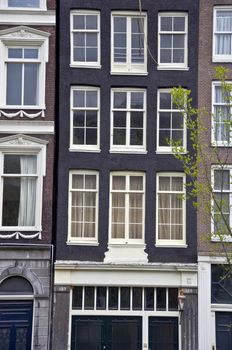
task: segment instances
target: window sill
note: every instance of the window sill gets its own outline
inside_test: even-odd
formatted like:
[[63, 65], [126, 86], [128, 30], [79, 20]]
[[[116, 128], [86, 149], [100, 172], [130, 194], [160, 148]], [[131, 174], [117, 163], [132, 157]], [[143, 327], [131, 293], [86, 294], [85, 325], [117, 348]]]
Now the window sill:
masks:
[[28, 12], [34, 12], [47, 11], [47, 8], [45, 7], [35, 8], [37, 7], [29, 7], [31, 8], [25, 7], [12, 7], [6, 6], [4, 7], [0, 7], [0, 10], [5, 10], [15, 12], [23, 11]]
[[221, 243], [219, 242], [227, 243], [231, 243], [232, 241], [232, 237], [230, 236], [218, 237], [220, 236], [212, 236], [211, 238], [211, 242], [216, 243]]
[[130, 242], [120, 243], [109, 242], [108, 245], [108, 247], [116, 247], [121, 248], [126, 247], [130, 248], [130, 247], [134, 248], [132, 247], [138, 247], [142, 248], [141, 247], [145, 248], [146, 246], [147, 245], [142, 242], [140, 243], [134, 243]]
[[110, 149], [109, 152], [110, 153], [114, 154], [118, 153], [129, 154], [146, 154], [149, 153], [145, 150], [132, 150], [126, 149], [128, 150], [123, 149], [119, 149], [115, 150]]
[[168, 244], [164, 245], [166, 244], [161, 244], [157, 243], [156, 245], [155, 243], [155, 247], [160, 248], [186, 248], [189, 246], [185, 244], [178, 244], [170, 245], [172, 244], [166, 245]]
[[33, 227], [0, 227], [0, 232], [11, 232], [16, 231], [31, 232], [42, 231], [42, 228], [40, 227], [37, 228]]
[[157, 66], [157, 70], [176, 70], [185, 71], [189, 71], [190, 68], [188, 67], [184, 67], [168, 66]]
[[211, 144], [212, 147], [214, 147], [227, 148], [232, 147], [232, 144], [228, 144], [226, 141], [223, 143], [218, 143], [214, 141], [212, 141]]
[[67, 241], [66, 244], [68, 245], [72, 245], [87, 246], [99, 246], [99, 243], [97, 242], [81, 241], [83, 242], [77, 241]]
[[102, 151], [99, 149], [90, 149], [74, 148], [69, 148], [69, 151], [72, 152], [80, 152], [87, 153], [85, 152], [94, 153], [99, 153]]
[[148, 72], [143, 72], [133, 71], [135, 72], [131, 71], [111, 71], [110, 74], [113, 75], [132, 75], [147, 76], [148, 74]]
[[222, 62], [227, 63], [232, 63], [232, 56], [231, 56], [227, 58], [226, 57], [224, 58], [217, 57], [219, 58], [216, 57], [213, 57], [212, 62], [214, 63], [218, 63]]
[[[157, 149], [156, 154], [165, 154], [169, 155], [168, 154], [172, 155], [175, 153], [170, 150], [164, 151], [163, 150], [161, 151], [162, 150], [158, 150]], [[187, 154], [188, 153], [187, 150], [184, 152], [179, 152], [177, 153], [183, 154]]]
[[86, 64], [85, 65], [83, 64], [84, 65], [72, 63], [69, 65], [71, 68], [80, 68], [95, 69], [101, 69], [102, 66], [97, 64], [96, 65]]

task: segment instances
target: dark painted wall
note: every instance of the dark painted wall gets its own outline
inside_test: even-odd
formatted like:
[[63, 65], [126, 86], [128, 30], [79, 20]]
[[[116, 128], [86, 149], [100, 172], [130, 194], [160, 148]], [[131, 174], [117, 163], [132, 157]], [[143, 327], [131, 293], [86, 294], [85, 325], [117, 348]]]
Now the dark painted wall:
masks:
[[[148, 44], [153, 55], [157, 60], [158, 16], [158, 11], [183, 11], [188, 12], [188, 35], [188, 43], [189, 71], [158, 71], [155, 62], [148, 55], [148, 76], [130, 76], [110, 75], [110, 40], [111, 10], [138, 10], [138, 2], [134, 0], [109, 0], [105, 1], [98, 0], [61, 1], [58, 14], [59, 32], [59, 52], [60, 56], [59, 75], [59, 119], [58, 130], [57, 199], [57, 215], [56, 260], [86, 260], [103, 261], [104, 253], [107, 249], [108, 233], [109, 191], [109, 175], [112, 170], [125, 170], [144, 171], [146, 176], [145, 241], [150, 262], [196, 262], [196, 219], [195, 210], [189, 201], [187, 205], [187, 239], [188, 249], [158, 248], [154, 247], [155, 239], [155, 217], [156, 171], [181, 171], [181, 164], [171, 155], [156, 155], [156, 139], [157, 89], [181, 85], [192, 90], [192, 95], [195, 106], [197, 102], [197, 68], [198, 40], [198, 0], [184, 0], [142, 0], [143, 11], [147, 11], [148, 29]], [[147, 89], [147, 155], [110, 154], [110, 93], [111, 87], [139, 87]], [[68, 225], [68, 179], [69, 169], [90, 169], [99, 170], [100, 174], [99, 195], [100, 208], [99, 217], [99, 247], [71, 246], [66, 246]], [[100, 121], [101, 125], [100, 134], [101, 154], [91, 153], [69, 152], [70, 114], [70, 89], [71, 85], [91, 85], [100, 87], [101, 104], [100, 109]], [[70, 68], [70, 9], [96, 9], [101, 11], [101, 69]]]

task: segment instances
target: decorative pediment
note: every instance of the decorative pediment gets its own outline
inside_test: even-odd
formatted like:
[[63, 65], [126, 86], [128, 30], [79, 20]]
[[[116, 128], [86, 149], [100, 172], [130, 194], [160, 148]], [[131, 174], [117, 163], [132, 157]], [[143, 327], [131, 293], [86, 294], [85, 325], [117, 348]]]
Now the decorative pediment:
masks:
[[44, 40], [50, 36], [50, 33], [42, 31], [32, 28], [24, 26], [17, 26], [19, 27], [15, 27], [3, 30], [0, 31], [0, 40], [25, 40]]
[[36, 138], [26, 135], [20, 134], [16, 134], [18, 135], [14, 135], [7, 137], [0, 138], [0, 148], [2, 147], [6, 147], [14, 145], [21, 146], [40, 146], [45, 145], [48, 143], [47, 141]]

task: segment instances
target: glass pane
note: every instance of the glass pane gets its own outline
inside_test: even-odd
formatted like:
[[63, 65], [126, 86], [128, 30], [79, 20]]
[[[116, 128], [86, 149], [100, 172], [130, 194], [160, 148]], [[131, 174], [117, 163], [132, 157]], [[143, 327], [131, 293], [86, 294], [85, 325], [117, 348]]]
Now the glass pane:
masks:
[[[112, 336], [112, 338], [110, 344], [112, 344], [112, 347], [107, 347], [107, 349], [116, 350], [133, 350], [142, 349], [141, 338], [141, 321], [137, 319], [131, 319], [129, 318], [127, 319], [123, 318], [125, 319], [113, 319], [110, 323], [110, 329]], [[89, 347], [88, 350], [90, 350]]]
[[40, 0], [8, 0], [8, 7], [30, 7], [28, 8], [32, 7], [39, 8], [40, 6]]
[[98, 116], [97, 112], [93, 111], [86, 111], [86, 126], [89, 127], [93, 127], [97, 128], [97, 124]]
[[93, 33], [87, 33], [86, 36], [86, 46], [89, 47], [95, 47], [96, 49], [97, 45], [97, 34]]
[[161, 31], [172, 31], [172, 17], [161, 17], [160, 22], [161, 20]]
[[[96, 189], [96, 175], [85, 175], [85, 189]], [[93, 194], [94, 196], [96, 195], [94, 194]]]
[[228, 170], [214, 170], [214, 189], [217, 190], [221, 191], [222, 190], [229, 190], [230, 188], [231, 179], [230, 178], [230, 171]]
[[130, 145], [135, 145], [142, 146], [143, 144], [143, 130], [135, 129], [131, 129], [130, 138]]
[[111, 234], [112, 238], [117, 239], [124, 239], [125, 237], [125, 224], [112, 224], [111, 229]]
[[131, 19], [132, 29], [132, 33], [142, 33], [143, 30], [141, 29], [144, 28], [144, 19], [139, 17], [137, 18], [133, 18]]
[[127, 59], [126, 54], [126, 49], [118, 48], [114, 48], [114, 62], [126, 62]]
[[126, 34], [122, 33], [118, 33], [114, 34], [114, 46], [118, 48], [122, 48], [126, 47]]
[[171, 109], [172, 100], [171, 98], [171, 94], [169, 93], [165, 93], [161, 92], [160, 95], [160, 109]]
[[73, 143], [76, 144], [85, 144], [84, 129], [79, 129], [75, 128], [73, 131]]
[[168, 310], [170, 311], [174, 311], [178, 310], [178, 289], [176, 288], [169, 288], [168, 291]]
[[86, 29], [89, 30], [93, 30], [98, 28], [98, 23], [97, 25], [98, 20], [98, 16], [96, 15], [87, 15], [85, 16], [86, 18]]
[[224, 265], [213, 265], [212, 263], [211, 268], [211, 302], [213, 303], [226, 304], [231, 304], [232, 296], [232, 277], [230, 269], [228, 266]]
[[171, 180], [171, 190], [174, 191], [183, 191], [183, 178], [181, 177], [172, 177]]
[[117, 310], [118, 308], [118, 287], [109, 287], [109, 309], [112, 310]]
[[184, 46], [185, 36], [183, 35], [173, 35], [173, 48], [184, 48]]
[[93, 309], [94, 307], [94, 287], [85, 287], [84, 294], [84, 308], [87, 309]]
[[86, 48], [86, 62], [97, 62], [98, 58], [98, 52], [97, 48]]
[[126, 108], [127, 95], [126, 92], [114, 92], [114, 108]]
[[9, 105], [21, 105], [22, 103], [22, 64], [16, 63], [7, 63], [7, 83], [6, 100], [6, 104]]
[[170, 177], [160, 176], [159, 177], [159, 190], [162, 191], [170, 191], [171, 187], [171, 179]]
[[81, 319], [77, 316], [72, 316], [72, 320], [71, 343], [71, 349], [96, 350], [102, 350], [103, 338], [103, 321], [98, 318], [91, 319], [90, 317], [84, 318], [86, 319], [81, 318]]
[[28, 64], [24, 64], [24, 105], [38, 105], [38, 72], [39, 68], [38, 64], [34, 64], [26, 63]]
[[37, 170], [37, 156], [33, 155], [29, 156], [25, 155], [4, 155], [4, 174], [36, 174]]
[[114, 17], [114, 32], [124, 32], [125, 34], [126, 30], [126, 17]]
[[24, 58], [27, 59], [38, 59], [38, 49], [26, 49], [25, 47], [24, 52]]
[[86, 107], [91, 108], [97, 107], [97, 91], [86, 91]]
[[73, 176], [72, 174], [72, 188], [75, 189], [83, 189], [84, 187], [84, 175], [78, 174], [79, 175], [74, 174]]
[[112, 193], [112, 207], [117, 207], [115, 208], [121, 207], [125, 208], [125, 194], [123, 193]]
[[124, 129], [114, 129], [113, 140], [113, 144], [116, 145], [126, 145], [126, 130]]
[[144, 289], [145, 295], [145, 301], [144, 299], [145, 303], [144, 308], [146, 310], [154, 310], [154, 288], [146, 288]]
[[161, 35], [160, 40], [160, 47], [163, 48], [170, 48], [168, 49], [172, 48], [172, 35], [166, 35], [168, 34], [164, 35], [165, 34]]
[[87, 127], [86, 132], [86, 145], [96, 145], [97, 143], [97, 129], [88, 129]]
[[74, 48], [73, 53], [74, 61], [80, 62], [84, 62], [86, 61], [85, 50], [84, 48]]
[[126, 128], [126, 112], [120, 111], [118, 112], [114, 112], [113, 115], [113, 126], [115, 127]]
[[132, 290], [132, 309], [135, 310], [142, 310], [142, 288], [138, 287], [133, 287]]
[[23, 58], [23, 49], [17, 48], [9, 48], [8, 51], [8, 58]]
[[184, 50], [182, 49], [173, 49], [173, 63], [184, 63]]
[[121, 287], [121, 291], [120, 308], [122, 310], [129, 310], [130, 308], [130, 287]]
[[82, 289], [84, 288], [80, 287], [74, 287], [73, 289], [72, 306], [73, 309], [82, 309]]
[[185, 31], [185, 17], [174, 17], [173, 30], [176, 31]]
[[[143, 177], [141, 176], [130, 176], [130, 190], [133, 191], [143, 190]], [[135, 199], [134, 196], [133, 198]], [[136, 203], [135, 204], [136, 206]]]
[[76, 29], [85, 29], [85, 15], [74, 15], [73, 18], [73, 28]]
[[77, 90], [73, 91], [73, 106], [76, 107], [85, 107], [85, 91], [84, 91]]
[[85, 125], [85, 111], [74, 111], [73, 114], [73, 126], [76, 127], [84, 127]]
[[131, 92], [131, 108], [134, 109], [143, 109], [143, 101], [144, 93], [142, 92]]
[[143, 128], [143, 112], [131, 112], [130, 114], [131, 118], [130, 123], [131, 128]]
[[2, 225], [5, 226], [18, 226], [19, 207], [20, 205], [20, 178], [5, 178], [4, 180], [3, 197], [3, 206], [2, 221]]
[[157, 311], [165, 311], [166, 309], [166, 288], [156, 288], [156, 305]]
[[129, 224], [129, 239], [142, 239], [143, 233], [143, 225], [141, 224]]
[[160, 62], [163, 63], [172, 63], [172, 50], [170, 49], [161, 49], [160, 52]]
[[112, 186], [113, 190], [125, 190], [126, 182], [126, 177], [124, 176], [113, 176], [112, 178], [113, 182], [112, 180]]
[[96, 308], [99, 310], [105, 310], [106, 308], [106, 287], [97, 287], [97, 304]]
[[74, 46], [83, 47], [85, 46], [85, 40], [86, 34], [84, 33], [74, 33], [73, 36], [73, 44]]

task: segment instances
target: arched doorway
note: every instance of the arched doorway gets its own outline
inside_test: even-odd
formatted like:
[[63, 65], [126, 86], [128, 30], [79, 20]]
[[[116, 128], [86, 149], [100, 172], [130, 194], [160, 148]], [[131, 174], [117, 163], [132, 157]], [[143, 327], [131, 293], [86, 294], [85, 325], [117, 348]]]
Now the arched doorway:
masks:
[[17, 276], [13, 276], [5, 279], [0, 285], [0, 350], [32, 350], [32, 333], [33, 311], [33, 300], [34, 292], [30, 283], [24, 278]]

